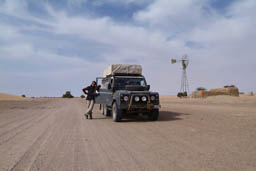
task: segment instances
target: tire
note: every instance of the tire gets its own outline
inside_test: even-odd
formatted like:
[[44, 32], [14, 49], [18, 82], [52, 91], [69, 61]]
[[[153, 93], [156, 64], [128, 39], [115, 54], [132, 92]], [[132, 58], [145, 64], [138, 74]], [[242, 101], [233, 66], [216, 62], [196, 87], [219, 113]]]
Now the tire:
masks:
[[111, 111], [112, 110], [108, 109], [107, 105], [104, 106], [105, 112], [105, 116], [111, 116]]
[[122, 121], [121, 120], [121, 116], [122, 114], [120, 108], [119, 110], [116, 102], [114, 102], [112, 106], [112, 115], [113, 121], [118, 122]]
[[159, 114], [159, 109], [156, 109], [152, 110], [150, 114], [149, 113], [148, 117], [150, 121], [154, 121], [158, 120]]

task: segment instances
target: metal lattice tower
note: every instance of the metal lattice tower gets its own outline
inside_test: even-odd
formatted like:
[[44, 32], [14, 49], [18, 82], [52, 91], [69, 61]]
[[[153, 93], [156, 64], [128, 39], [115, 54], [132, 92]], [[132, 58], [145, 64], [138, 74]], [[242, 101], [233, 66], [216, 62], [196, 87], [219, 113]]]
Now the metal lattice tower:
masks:
[[183, 93], [187, 92], [185, 93], [189, 94], [189, 88], [187, 76], [186, 70], [188, 66], [189, 62], [188, 56], [187, 55], [183, 55], [182, 59], [177, 61], [176, 59], [171, 59], [171, 63], [173, 64], [179, 62], [183, 63], [182, 64], [182, 73], [181, 82], [181, 86], [180, 91]]

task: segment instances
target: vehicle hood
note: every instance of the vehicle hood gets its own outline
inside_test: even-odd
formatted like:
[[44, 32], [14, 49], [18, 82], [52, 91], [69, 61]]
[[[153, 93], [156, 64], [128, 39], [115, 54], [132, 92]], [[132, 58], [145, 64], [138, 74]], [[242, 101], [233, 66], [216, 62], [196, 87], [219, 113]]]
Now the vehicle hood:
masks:
[[145, 91], [134, 91], [122, 90], [117, 91], [121, 94], [159, 94], [157, 92]]

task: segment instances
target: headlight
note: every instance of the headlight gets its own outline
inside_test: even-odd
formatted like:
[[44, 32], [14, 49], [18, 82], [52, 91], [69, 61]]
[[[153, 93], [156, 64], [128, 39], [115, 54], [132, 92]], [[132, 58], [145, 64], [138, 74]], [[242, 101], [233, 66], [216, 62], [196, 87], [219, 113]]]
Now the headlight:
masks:
[[135, 100], [137, 103], [140, 99], [137, 95], [134, 100]]
[[128, 96], [124, 96], [123, 100], [124, 98], [124, 102], [125, 100], [126, 102], [130, 99], [129, 98]]
[[155, 96], [151, 96], [151, 101], [153, 101], [157, 98]]
[[142, 99], [143, 102], [147, 101], [147, 97], [145, 96], [143, 96]]

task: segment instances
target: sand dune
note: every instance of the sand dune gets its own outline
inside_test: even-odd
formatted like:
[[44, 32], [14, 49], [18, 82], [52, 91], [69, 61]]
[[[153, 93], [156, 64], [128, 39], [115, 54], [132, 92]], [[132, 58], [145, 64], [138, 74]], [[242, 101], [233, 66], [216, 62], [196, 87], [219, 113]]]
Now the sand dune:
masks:
[[0, 93], [0, 100], [27, 100], [31, 98], [26, 98], [19, 96], [12, 95], [4, 93]]

